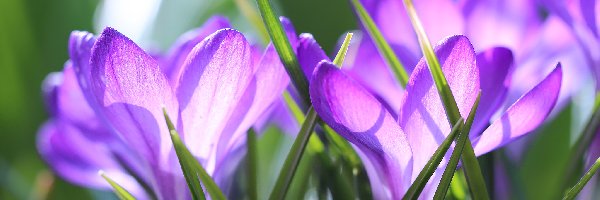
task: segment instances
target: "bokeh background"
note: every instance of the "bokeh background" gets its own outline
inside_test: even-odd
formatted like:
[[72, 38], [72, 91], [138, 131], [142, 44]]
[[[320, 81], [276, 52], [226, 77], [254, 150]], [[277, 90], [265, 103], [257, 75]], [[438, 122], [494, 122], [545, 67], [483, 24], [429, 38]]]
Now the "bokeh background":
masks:
[[[242, 14], [245, 9], [255, 9], [255, 2], [250, 0], [53, 0], [0, 0], [0, 199], [94, 199], [115, 198], [109, 191], [93, 191], [68, 184], [59, 178], [53, 176], [39, 156], [35, 147], [37, 130], [47, 117], [41, 97], [41, 84], [44, 78], [49, 72], [60, 71], [68, 58], [67, 43], [70, 32], [74, 30], [84, 30], [97, 33], [105, 26], [109, 25], [124, 33], [146, 49], [157, 52], [164, 52], [181, 33], [200, 25], [211, 15], [220, 14], [229, 17], [235, 27], [243, 32], [255, 43], [266, 43], [249, 18]], [[582, 118], [570, 104], [549, 123], [532, 137], [530, 137], [522, 163], [507, 164], [509, 173], [521, 190], [514, 192], [528, 199], [544, 199], [560, 196], [558, 174], [562, 173], [566, 159], [572, 132], [576, 132], [577, 128], [573, 128], [572, 124], [581, 124]], [[339, 37], [347, 31], [356, 29], [357, 23], [347, 0], [273, 0], [278, 14], [290, 17], [298, 32], [311, 32], [327, 52], [331, 54]], [[501, 150], [481, 158], [483, 165], [488, 160], [502, 160], [511, 153]], [[282, 141], [281, 146], [289, 145], [290, 139], [286, 136], [275, 136]]]

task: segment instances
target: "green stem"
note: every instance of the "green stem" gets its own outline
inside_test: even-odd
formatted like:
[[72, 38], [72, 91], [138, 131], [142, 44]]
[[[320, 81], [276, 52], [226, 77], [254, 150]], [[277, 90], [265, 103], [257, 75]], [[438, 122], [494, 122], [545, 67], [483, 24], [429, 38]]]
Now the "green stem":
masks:
[[598, 158], [595, 162], [585, 174], [574, 187], [571, 188], [563, 198], [563, 200], [570, 200], [575, 199], [575, 198], [589, 181], [594, 175], [598, 170], [600, 167], [600, 158]]
[[308, 142], [311, 135], [313, 129], [316, 124], [317, 119], [317, 115], [312, 106], [309, 109], [307, 116], [301, 129], [296, 138], [280, 172], [275, 185], [275, 188], [273, 189], [269, 198], [271, 200], [279, 200], [284, 199], [286, 193], [289, 188], [290, 183], [294, 175], [299, 163], [305, 148]]

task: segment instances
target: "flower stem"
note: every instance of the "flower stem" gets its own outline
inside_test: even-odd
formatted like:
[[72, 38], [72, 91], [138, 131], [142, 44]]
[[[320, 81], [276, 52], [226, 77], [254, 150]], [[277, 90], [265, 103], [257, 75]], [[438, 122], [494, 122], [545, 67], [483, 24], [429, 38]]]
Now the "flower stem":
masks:
[[600, 167], [600, 158], [598, 158], [595, 162], [575, 186], [570, 189], [563, 198], [563, 200], [570, 200], [575, 199], [575, 198], [589, 181], [594, 175], [598, 170]]

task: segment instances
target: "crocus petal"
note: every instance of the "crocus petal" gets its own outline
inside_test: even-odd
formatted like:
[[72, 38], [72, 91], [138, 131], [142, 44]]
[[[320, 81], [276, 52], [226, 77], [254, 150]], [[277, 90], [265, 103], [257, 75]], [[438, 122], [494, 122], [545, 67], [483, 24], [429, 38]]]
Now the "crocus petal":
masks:
[[[91, 86], [100, 109], [99, 114], [104, 115], [109, 123], [124, 140], [145, 162], [153, 174], [148, 176], [154, 177], [150, 184], [161, 198], [176, 198], [183, 190], [176, 190], [172, 187], [174, 179], [165, 172], [181, 170], [177, 165], [177, 161], [173, 159], [174, 153], [167, 126], [164, 119], [163, 108], [166, 108], [167, 112], [176, 124], [178, 116], [176, 111], [178, 107], [176, 99], [166, 77], [161, 71], [156, 61], [129, 39], [112, 28], [106, 28], [103, 32], [94, 46], [90, 63], [92, 68], [91, 81]], [[171, 184], [171, 187], [163, 187], [164, 184]]]
[[[496, 46], [506, 46], [514, 51], [518, 51], [522, 50], [524, 46], [533, 45], [531, 42], [534, 38], [527, 37], [535, 37], [535, 33], [540, 25], [542, 20], [536, 9], [535, 1], [512, 0], [496, 1], [485, 1], [469, 0], [463, 8], [463, 12], [465, 16], [465, 21], [466, 27], [464, 32], [475, 45], [477, 50], [487, 49]], [[525, 52], [513, 52], [517, 55]]]
[[202, 41], [208, 36], [216, 31], [220, 29], [232, 27], [226, 17], [220, 16], [213, 16], [205, 22], [203, 26], [199, 28], [189, 31], [178, 38], [177, 40], [167, 55], [166, 60], [161, 66], [172, 84], [174, 85], [179, 79], [183, 70], [183, 66], [185, 61], [189, 54], [196, 45]]
[[102, 113], [106, 115], [109, 121], [120, 134], [138, 150], [142, 150], [142, 156], [146, 158], [153, 163], [160, 163], [155, 159], [166, 159], [166, 155], [171, 151], [170, 138], [166, 125], [162, 109], [166, 108], [170, 117], [177, 123], [177, 102], [165, 76], [161, 71], [156, 61], [129, 39], [112, 28], [106, 28], [101, 35], [93, 49], [91, 61], [92, 69], [92, 87], [98, 102], [102, 107]]
[[600, 18], [597, 13], [600, 9], [600, 5], [597, 4], [596, 0], [581, 0], [580, 5], [581, 13], [585, 22], [585, 23], [596, 37], [599, 37], [598, 31], [598, 27], [597, 18]]
[[296, 49], [298, 46], [298, 37], [296, 34], [295, 28], [292, 23], [288, 18], [281, 16], [279, 18], [285, 32], [287, 36], [292, 47], [292, 49]]
[[225, 154], [230, 151], [237, 148], [234, 144], [239, 144], [240, 139], [245, 141], [245, 135], [247, 131], [258, 119], [282, 94], [290, 82], [284, 67], [281, 63], [278, 55], [272, 43], [267, 48], [258, 66], [255, 74], [245, 92], [243, 97], [238, 104], [224, 131], [221, 133], [217, 153], [218, 164]]
[[39, 152], [52, 169], [62, 178], [77, 185], [99, 189], [109, 190], [111, 187], [102, 177], [98, 175], [98, 171], [102, 170], [129, 191], [139, 198], [144, 198], [145, 194], [134, 178], [127, 174], [118, 164], [114, 158], [110, 148], [104, 143], [91, 140], [87, 137], [78, 129], [62, 120], [50, 120], [43, 125], [39, 132], [37, 140], [37, 147]]
[[78, 82], [77, 77], [71, 64], [68, 62], [63, 70], [61, 83], [57, 95], [57, 107], [58, 111], [57, 115], [78, 127], [89, 137], [98, 140], [104, 140], [106, 141], [114, 139], [112, 135], [106, 135], [109, 134], [107, 127], [103, 124], [89, 105], [87, 100], [86, 100]]
[[216, 156], [214, 152], [219, 138], [219, 134], [223, 131], [229, 118], [231, 117], [251, 80], [254, 69], [251, 63], [251, 48], [242, 34], [236, 30], [228, 29], [222, 29], [207, 38], [193, 49], [185, 64], [184, 69], [177, 88], [177, 96], [181, 104], [181, 116], [182, 126], [179, 130], [183, 132], [185, 142], [195, 156], [199, 157], [209, 172], [214, 170], [214, 157], [207, 163], [209, 155]]
[[308, 77], [310, 77], [317, 65], [323, 60], [331, 61], [330, 60], [324, 51], [311, 34], [307, 33], [300, 34], [299, 44], [297, 49], [298, 61], [304, 73]]
[[[391, 108], [390, 112], [395, 116], [400, 108], [400, 103], [397, 98], [403, 95], [404, 90], [390, 68], [386, 63], [368, 35], [358, 36], [352, 41], [357, 41], [355, 45], [351, 44], [350, 49], [346, 58], [345, 63], [342, 69], [346, 71], [352, 78], [356, 80], [386, 102]], [[409, 74], [417, 63], [416, 56], [412, 53], [405, 46], [391, 44], [398, 57]]]
[[46, 109], [52, 117], [58, 115], [58, 93], [60, 86], [62, 83], [63, 76], [62, 72], [53, 72], [49, 74], [48, 74], [42, 83], [42, 93], [44, 100], [44, 104], [46, 107]]
[[556, 103], [561, 86], [562, 76], [562, 72], [560, 63], [546, 78], [512, 105], [508, 109], [505, 113], [483, 132], [479, 139], [474, 144], [474, 148], [476, 155], [481, 155], [493, 150], [533, 130], [541, 124], [546, 118]]
[[480, 73], [481, 93], [481, 102], [486, 102], [480, 104], [476, 112], [476, 116], [471, 129], [471, 133], [470, 137], [475, 138], [490, 123], [490, 119], [495, 112], [502, 106], [506, 97], [508, 85], [510, 84], [510, 78], [509, 73], [513, 65], [513, 57], [512, 53], [509, 49], [501, 47], [496, 47], [477, 54], [477, 58], [476, 62]]
[[[70, 36], [69, 41], [69, 54], [72, 65], [77, 75], [77, 80], [85, 97], [88, 102], [94, 103], [95, 101], [94, 97], [90, 88], [91, 74], [91, 70], [90, 61], [92, 48], [96, 41], [96, 37], [92, 34], [84, 31], [73, 31]], [[95, 105], [91, 105], [93, 109]]]
[[355, 145], [368, 156], [371, 162], [379, 166], [376, 174], [369, 174], [369, 176], [377, 176], [386, 181], [386, 185], [376, 187], [387, 187], [393, 198], [399, 198], [407, 190], [411, 167], [410, 161], [412, 153], [403, 132], [393, 118], [379, 101], [366, 90], [343, 73], [330, 62], [323, 61], [317, 67], [312, 77], [312, 83], [310, 87], [310, 96], [315, 110], [323, 120], [342, 136]]
[[[415, 178], [437, 148], [449, 133], [451, 129], [451, 125], [447, 119], [445, 110], [425, 60], [422, 58], [411, 75], [406, 88], [406, 94], [399, 118], [400, 125], [406, 134], [414, 153], [413, 179]], [[445, 40], [440, 44], [436, 46], [435, 51], [454, 97], [462, 117], [466, 119], [475, 100], [480, 89], [479, 78], [479, 72], [475, 64], [475, 53], [471, 44], [465, 36], [453, 36]]]

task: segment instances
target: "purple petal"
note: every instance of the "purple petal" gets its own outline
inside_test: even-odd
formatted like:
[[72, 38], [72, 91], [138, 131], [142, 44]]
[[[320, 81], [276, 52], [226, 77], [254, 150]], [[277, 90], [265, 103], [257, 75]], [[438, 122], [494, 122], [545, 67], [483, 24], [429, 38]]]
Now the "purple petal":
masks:
[[496, 47], [477, 54], [477, 64], [480, 74], [481, 92], [482, 92], [480, 101], [485, 103], [480, 104], [476, 112], [476, 116], [471, 131], [470, 137], [473, 138], [479, 135], [490, 122], [490, 119], [494, 113], [496, 113], [506, 99], [507, 89], [510, 83], [510, 77], [509, 73], [513, 65], [513, 57], [512, 53], [509, 49], [501, 47]]
[[[78, 81], [84, 96], [87, 101], [93, 103], [95, 102], [94, 96], [90, 88], [91, 74], [91, 70], [90, 61], [92, 48], [96, 41], [96, 37], [92, 34], [87, 32], [81, 31], [73, 31], [70, 36], [69, 41], [69, 54], [72, 65], [77, 75], [77, 81]], [[92, 109], [97, 105], [91, 105]]]
[[[346, 71], [349, 75], [375, 94], [383, 99], [392, 108], [390, 112], [396, 115], [400, 108], [400, 101], [397, 100], [403, 95], [404, 90], [395, 76], [380, 54], [368, 35], [363, 35], [355, 45], [351, 44], [345, 63], [342, 69]], [[407, 49], [399, 45], [391, 45], [409, 74], [416, 63], [418, 61], [414, 58], [418, 57], [413, 54]]]
[[179, 129], [183, 133], [185, 141], [193, 154], [200, 158], [209, 172], [214, 170], [215, 161], [214, 157], [219, 135], [224, 130], [227, 123], [244, 94], [251, 80], [253, 69], [251, 57], [251, 48], [242, 34], [236, 30], [228, 29], [222, 29], [213, 34], [193, 49], [185, 65], [176, 92], [181, 104], [181, 125]]
[[216, 15], [212, 17], [205, 22], [203, 26], [187, 32], [178, 38], [174, 45], [170, 50], [166, 57], [166, 61], [160, 65], [161, 67], [173, 85], [178, 81], [181, 74], [183, 70], [183, 66], [186, 59], [194, 47], [201, 42], [208, 36], [218, 30], [231, 27], [230, 23], [225, 17]]
[[387, 184], [377, 187], [388, 187], [393, 197], [398, 198], [407, 190], [410, 179], [411, 163], [411, 149], [402, 131], [394, 119], [387, 111], [382, 104], [365, 89], [348, 77], [331, 63], [323, 61], [318, 66], [313, 75], [310, 90], [311, 99], [315, 110], [321, 118], [343, 137], [358, 147], [362, 152], [368, 156], [371, 162], [378, 166], [377, 174], [369, 174], [369, 176], [378, 176], [384, 178]]
[[113, 139], [113, 135], [108, 135], [108, 129], [105, 124], [103, 124], [94, 111], [89, 105], [87, 100], [85, 98], [73, 68], [70, 64], [67, 64], [63, 70], [62, 77], [62, 81], [58, 89], [57, 98], [57, 103], [58, 115], [78, 127], [89, 137], [98, 140], [106, 140]]
[[308, 77], [310, 77], [317, 65], [323, 60], [331, 61], [321, 47], [313, 37], [312, 35], [307, 33], [300, 34], [299, 44], [297, 50], [298, 61], [304, 73]]
[[58, 92], [63, 80], [63, 73], [61, 72], [53, 72], [49, 74], [48, 74], [44, 80], [43, 79], [42, 88], [42, 94], [44, 99], [44, 103], [46, 107], [46, 109], [52, 117], [58, 115]]
[[68, 181], [78, 185], [99, 189], [109, 190], [111, 187], [102, 177], [98, 175], [98, 170], [103, 170], [109, 176], [120, 184], [129, 191], [139, 198], [143, 198], [145, 195], [142, 189], [135, 180], [120, 167], [114, 158], [110, 147], [104, 143], [91, 140], [83, 135], [81, 131], [75, 127], [61, 120], [50, 120], [43, 125], [39, 131], [37, 142], [37, 147], [42, 157], [58, 175]]
[[596, 37], [599, 37], [598, 30], [597, 16], [598, 8], [596, 0], [581, 0], [580, 4], [581, 14], [583, 15], [583, 19], [589, 28]]
[[[400, 125], [406, 134], [413, 150], [414, 155], [413, 178], [415, 178], [437, 148], [449, 133], [451, 129], [451, 125], [447, 119], [445, 110], [425, 60], [422, 58], [411, 75], [406, 88], [406, 94], [399, 118]], [[480, 89], [479, 76], [479, 72], [475, 64], [475, 54], [472, 46], [468, 39], [464, 36], [454, 36], [447, 39], [440, 44], [436, 46], [435, 51], [441, 65], [444, 74], [457, 103], [461, 116], [466, 119], [475, 100]]]
[[464, 32], [475, 45], [477, 50], [489, 48], [496, 46], [505, 46], [514, 51], [515, 55], [519, 55], [525, 52], [517, 52], [522, 50], [526, 42], [533, 41], [529, 37], [534, 36], [542, 21], [534, 1], [529, 0], [525, 1], [521, 0], [485, 1], [472, 0], [465, 4], [469, 5], [462, 8], [465, 18], [465, 28]]
[[493, 150], [537, 128], [546, 118], [556, 103], [561, 86], [562, 76], [562, 72], [560, 63], [547, 77], [534, 88], [527, 93], [511, 106], [508, 109], [505, 113], [483, 132], [478, 141], [474, 142], [474, 148], [476, 155], [481, 155]]
[[240, 144], [239, 140], [245, 140], [245, 135], [247, 131], [268, 109], [282, 94], [289, 83], [289, 79], [285, 70], [273, 45], [269, 45], [266, 50], [258, 66], [253, 78], [250, 83], [232, 115], [225, 129], [221, 134], [217, 151], [218, 157], [218, 163], [225, 158], [225, 154], [236, 148], [235, 144]]
[[298, 37], [297, 37], [295, 29], [292, 23], [288, 18], [282, 16], [280, 17], [279, 18], [281, 23], [286, 34], [293, 49], [296, 49], [298, 46]]
[[138, 151], [139, 155], [151, 164], [156, 165], [167, 162], [172, 151], [172, 146], [164, 118], [162, 108], [166, 108], [170, 117], [177, 123], [177, 103], [167, 79], [154, 59], [147, 54], [128, 38], [111, 28], [106, 28], [103, 32], [93, 48], [91, 61], [92, 71], [92, 89], [101, 108], [101, 112], [115, 129], [132, 148]]

